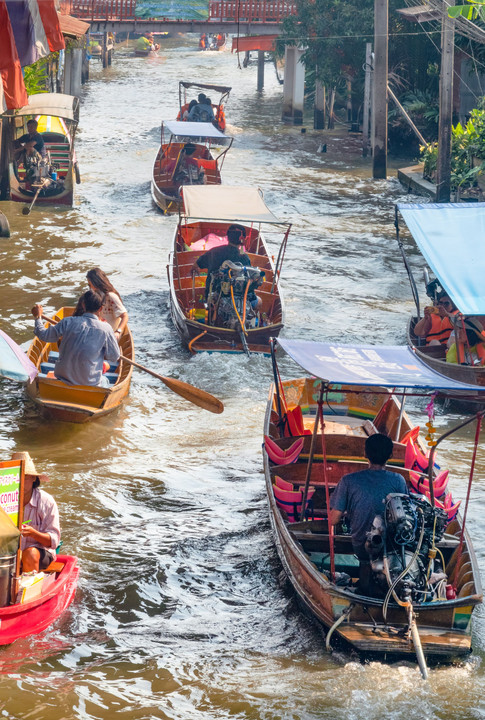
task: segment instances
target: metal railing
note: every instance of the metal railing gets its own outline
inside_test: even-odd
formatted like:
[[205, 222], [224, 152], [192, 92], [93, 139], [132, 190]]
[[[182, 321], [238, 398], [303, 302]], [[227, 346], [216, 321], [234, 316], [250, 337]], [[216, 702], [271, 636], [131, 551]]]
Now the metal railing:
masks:
[[[209, 0], [209, 21], [232, 22], [278, 23], [290, 15], [296, 14], [296, 7], [294, 3], [283, 0], [270, 0], [266, 1], [248, 0]], [[69, 14], [80, 19], [95, 21], [109, 20], [114, 21], [132, 20], [136, 19], [136, 0], [61, 0], [62, 12]], [[176, 23], [177, 19], [171, 21]]]

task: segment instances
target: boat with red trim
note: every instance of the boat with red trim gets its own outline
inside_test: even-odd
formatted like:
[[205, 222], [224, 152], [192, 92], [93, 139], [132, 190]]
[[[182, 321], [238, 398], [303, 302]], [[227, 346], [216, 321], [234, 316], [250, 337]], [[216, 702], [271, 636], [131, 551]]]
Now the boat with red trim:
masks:
[[[447, 473], [437, 466], [436, 447], [453, 432], [475, 419], [471, 418], [438, 438], [433, 423], [435, 409], [432, 401], [428, 407], [428, 447], [419, 439], [420, 427], [414, 427], [404, 410], [406, 394], [433, 395], [436, 391], [472, 394], [478, 389], [435, 374], [408, 347], [351, 346], [282, 339], [275, 342], [311, 376], [281, 381], [273, 347], [274, 384], [270, 391], [264, 427], [264, 468], [271, 525], [279, 557], [304, 609], [327, 629], [326, 645], [329, 650], [334, 635], [366, 656], [417, 658], [423, 675], [427, 674], [426, 660], [449, 660], [467, 655], [471, 649], [471, 618], [474, 610], [482, 601], [482, 589], [477, 561], [466, 526], [470, 484], [462, 518], [458, 513], [459, 502], [452, 499]], [[387, 469], [403, 476], [411, 494], [387, 497], [383, 511], [384, 529], [369, 528], [368, 541], [371, 553], [369, 557], [376, 594], [362, 591], [359, 564], [345, 518], [332, 530], [328, 523], [329, 500], [344, 475], [366, 469], [365, 441], [373, 433], [384, 433], [394, 440], [393, 460]], [[476, 457], [481, 418], [479, 414], [471, 467]]]

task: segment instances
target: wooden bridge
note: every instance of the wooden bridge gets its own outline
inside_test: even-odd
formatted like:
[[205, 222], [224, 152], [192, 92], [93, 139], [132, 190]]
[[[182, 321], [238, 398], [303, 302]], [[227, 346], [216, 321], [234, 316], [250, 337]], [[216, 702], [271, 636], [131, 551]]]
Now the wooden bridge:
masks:
[[290, 0], [208, 0], [209, 13], [207, 20], [191, 20], [163, 18], [149, 19], [136, 17], [136, 0], [62, 0], [62, 12], [91, 23], [91, 31], [102, 32], [143, 32], [148, 30], [154, 32], [164, 32], [172, 30], [178, 32], [220, 32], [246, 34], [257, 32], [259, 34], [279, 34], [281, 21], [288, 16], [296, 13], [296, 5]]

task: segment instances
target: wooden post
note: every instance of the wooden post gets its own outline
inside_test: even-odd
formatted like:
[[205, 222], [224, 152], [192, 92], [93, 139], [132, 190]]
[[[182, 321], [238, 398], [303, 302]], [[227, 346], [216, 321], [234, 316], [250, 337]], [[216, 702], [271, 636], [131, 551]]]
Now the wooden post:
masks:
[[374, 80], [373, 103], [374, 132], [373, 159], [373, 179], [387, 179], [387, 127], [388, 113], [387, 96], [388, 74], [388, 0], [374, 0]]
[[365, 70], [364, 100], [363, 115], [363, 157], [367, 157], [369, 149], [370, 115], [371, 111], [371, 94], [372, 54], [372, 47], [371, 43], [366, 43]]
[[328, 120], [327, 125], [328, 129], [334, 129], [334, 107], [336, 91], [335, 87], [331, 89], [329, 104]]
[[454, 50], [454, 20], [448, 17], [447, 6], [443, 1], [442, 10], [441, 65], [440, 76], [438, 148], [437, 173], [436, 186], [436, 202], [449, 202], [451, 190], [451, 153], [453, 90]]
[[105, 32], [103, 33], [102, 46], [102, 64], [103, 68], [107, 68], [108, 64], [108, 59], [107, 38], [107, 33]]
[[258, 55], [257, 78], [257, 88], [258, 92], [262, 91], [264, 87], [264, 69], [265, 55], [264, 50], [258, 50]]
[[324, 129], [325, 125], [325, 87], [320, 81], [316, 80], [315, 85], [314, 115], [314, 129]]

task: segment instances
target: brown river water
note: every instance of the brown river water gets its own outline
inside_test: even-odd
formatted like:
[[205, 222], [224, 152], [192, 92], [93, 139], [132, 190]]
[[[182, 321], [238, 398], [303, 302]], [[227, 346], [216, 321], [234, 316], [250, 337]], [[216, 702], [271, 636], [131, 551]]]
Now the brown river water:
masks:
[[[280, 125], [281, 93], [272, 65], [267, 64], [265, 93], [257, 95], [255, 63], [241, 71], [231, 53], [197, 53], [195, 41], [166, 40], [159, 59], [136, 59], [121, 47], [108, 70], [93, 61], [90, 81], [83, 92], [77, 149], [82, 178], [73, 210], [35, 209], [25, 218], [20, 204], [2, 203], [11, 225], [12, 238], [0, 240], [0, 324], [21, 344], [32, 339], [31, 305], [40, 300], [48, 313], [75, 300], [86, 287], [85, 271], [98, 264], [111, 276], [129, 311], [138, 360], [163, 374], [175, 376], [218, 395], [226, 405], [224, 415], [216, 416], [197, 409], [144, 373], [134, 374], [129, 398], [120, 411], [91, 425], [77, 426], [43, 421], [18, 385], [0, 380], [0, 457], [7, 459], [14, 450], [29, 449], [38, 466], [52, 475], [49, 487], [60, 505], [65, 552], [78, 555], [81, 569], [77, 597], [67, 612], [47, 632], [0, 649], [0, 718], [23, 720], [109, 719], [238, 720], [417, 720], [485, 718], [485, 619], [482, 607], [474, 614], [473, 654], [465, 663], [432, 669], [426, 684], [413, 664], [360, 663], [348, 653], [326, 654], [321, 632], [303, 616], [284, 577], [271, 536], [261, 469], [262, 422], [272, 370], [268, 358], [211, 355], [190, 358], [180, 343], [169, 317], [166, 266], [176, 219], [162, 216], [151, 203], [149, 184], [162, 120], [176, 116], [178, 79], [194, 79], [234, 86], [227, 109], [228, 123], [237, 140], [222, 170], [225, 184], [260, 185], [273, 212], [294, 224], [281, 281], [287, 304], [286, 337], [396, 343], [405, 342], [405, 322], [414, 305], [394, 237], [393, 204], [405, 195], [396, 180], [371, 181], [369, 162], [359, 158], [357, 139], [343, 132], [327, 138], [328, 154], [318, 154], [319, 135]], [[447, 442], [441, 454], [442, 464], [451, 468], [454, 496], [464, 499], [474, 430], [469, 428]], [[479, 455], [468, 523], [482, 571], [485, 565], [485, 451]], [[411, 240], [404, 238], [412, 263], [420, 279], [422, 262]], [[437, 413], [439, 429], [459, 421], [462, 415]], [[410, 413], [422, 424], [424, 403], [409, 403]], [[299, 371], [283, 359], [282, 374], [288, 378]], [[276, 255], [278, 237], [271, 235], [268, 243]]]

